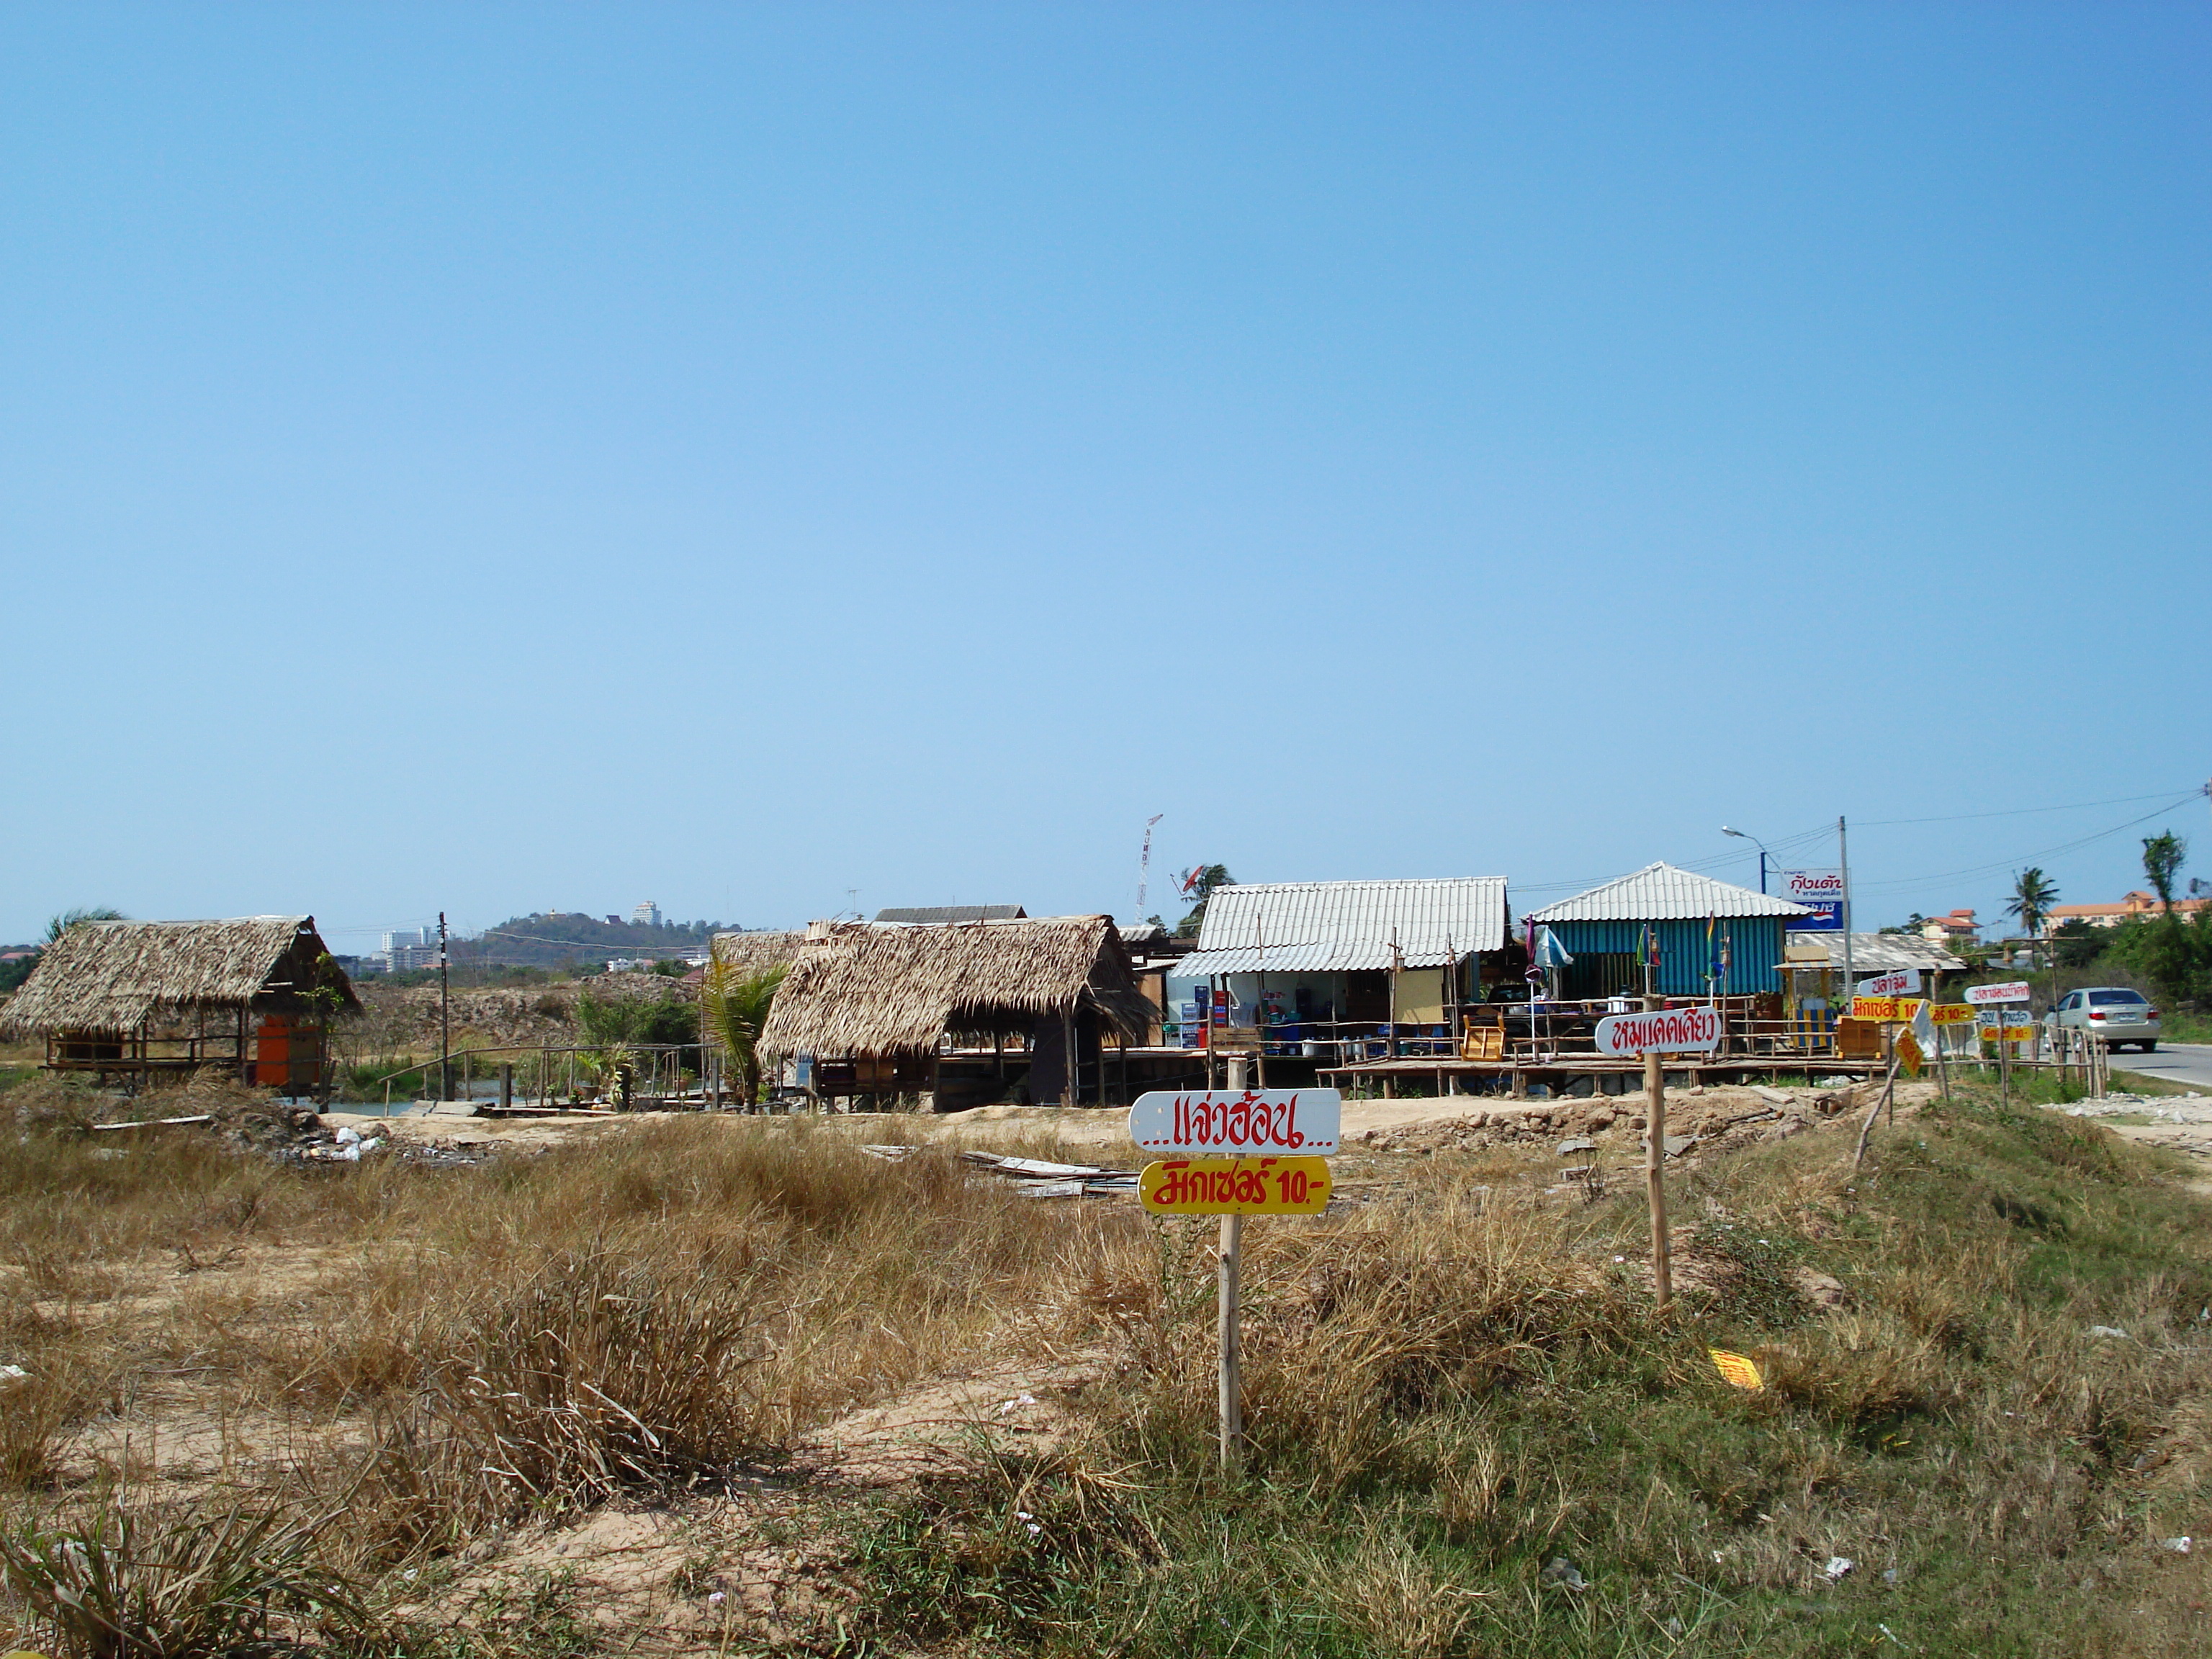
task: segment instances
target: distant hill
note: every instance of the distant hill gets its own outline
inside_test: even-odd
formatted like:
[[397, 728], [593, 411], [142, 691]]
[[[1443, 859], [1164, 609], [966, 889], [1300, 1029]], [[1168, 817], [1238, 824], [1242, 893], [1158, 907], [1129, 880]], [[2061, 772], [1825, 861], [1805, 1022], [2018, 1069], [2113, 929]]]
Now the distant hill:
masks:
[[457, 940], [450, 946], [453, 962], [498, 965], [554, 966], [571, 962], [587, 963], [620, 956], [661, 958], [702, 953], [714, 933], [730, 929], [721, 921], [667, 922], [653, 927], [573, 912], [513, 917], [474, 938]]

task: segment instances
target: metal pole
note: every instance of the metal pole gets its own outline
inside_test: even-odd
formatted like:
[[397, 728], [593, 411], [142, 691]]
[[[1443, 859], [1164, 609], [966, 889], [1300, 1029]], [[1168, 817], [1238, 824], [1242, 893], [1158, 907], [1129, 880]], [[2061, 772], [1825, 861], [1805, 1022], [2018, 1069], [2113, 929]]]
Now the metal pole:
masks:
[[1257, 984], [1255, 993], [1255, 1024], [1258, 1037], [1257, 1086], [1264, 1090], [1267, 1086], [1267, 1018], [1264, 939], [1261, 921], [1255, 906], [1255, 925], [1257, 960]]
[[443, 1103], [452, 1100], [450, 1063], [450, 1023], [448, 932], [445, 913], [440, 911], [438, 919], [441, 982], [441, 1081], [439, 1099]]
[[1839, 866], [1843, 884], [1842, 914], [1844, 944], [1844, 994], [1848, 997], [1856, 995], [1851, 933], [1853, 921], [1848, 858], [1846, 823], [1844, 817], [1839, 815], [1838, 822]]

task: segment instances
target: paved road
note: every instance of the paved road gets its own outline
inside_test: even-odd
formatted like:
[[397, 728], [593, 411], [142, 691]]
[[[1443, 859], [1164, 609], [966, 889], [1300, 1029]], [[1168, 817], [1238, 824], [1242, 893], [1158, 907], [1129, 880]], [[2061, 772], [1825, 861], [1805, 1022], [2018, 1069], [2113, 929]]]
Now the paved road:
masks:
[[2146, 1054], [2132, 1050], [2114, 1054], [2110, 1057], [2114, 1072], [2127, 1071], [2153, 1076], [2203, 1091], [2212, 1091], [2212, 1046], [2161, 1043], [2155, 1052]]

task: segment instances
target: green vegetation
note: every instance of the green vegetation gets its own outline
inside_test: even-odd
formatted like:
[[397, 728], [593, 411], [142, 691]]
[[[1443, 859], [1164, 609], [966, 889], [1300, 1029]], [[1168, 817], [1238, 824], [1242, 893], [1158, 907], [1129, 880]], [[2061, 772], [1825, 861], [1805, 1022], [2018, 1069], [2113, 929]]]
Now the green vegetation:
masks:
[[750, 973], [718, 960], [709, 964], [702, 990], [699, 1014], [703, 1030], [720, 1044], [739, 1078], [738, 1103], [750, 1107], [759, 1100], [763, 1069], [757, 1047], [775, 995], [788, 974], [788, 966], [780, 965]]
[[514, 964], [554, 967], [580, 963], [598, 963], [614, 957], [696, 955], [706, 951], [714, 933], [728, 930], [721, 921], [664, 922], [657, 927], [576, 913], [561, 913], [512, 918], [472, 939], [453, 941], [451, 952], [454, 966]]
[[[139, 1648], [191, 1658], [308, 1650], [404, 1659], [617, 1654], [1328, 1656], [1347, 1659], [1932, 1654], [2131, 1659], [2203, 1650], [2211, 1565], [2159, 1541], [2200, 1531], [2212, 1487], [2212, 1208], [2183, 1162], [1954, 1077], [1955, 1100], [1878, 1124], [1859, 1170], [1850, 1119], [1675, 1174], [1678, 1308], [1652, 1309], [1638, 1194], [1566, 1206], [1536, 1195], [1551, 1170], [1498, 1152], [1400, 1159], [1363, 1201], [1319, 1218], [1255, 1220], [1246, 1231], [1248, 1467], [1225, 1476], [1212, 1451], [1212, 1228], [1102, 1200], [1041, 1204], [975, 1182], [946, 1146], [878, 1162], [834, 1124], [744, 1115], [629, 1126], [485, 1170], [379, 1161], [305, 1172], [184, 1135], [133, 1155], [83, 1129], [100, 1097], [43, 1080], [13, 1092], [0, 1158], [7, 1357], [27, 1370], [0, 1419], [0, 1516], [16, 1640], [58, 1656], [106, 1653], [58, 1589], [131, 1613]], [[869, 1476], [795, 1455], [810, 1430], [998, 1367], [1066, 1367], [1048, 1433], [965, 1431], [941, 1403], [919, 1408], [942, 1447]], [[805, 1591], [677, 1634], [604, 1618], [586, 1528], [643, 1505], [685, 1540], [676, 1593], [693, 1601], [769, 1553]], [[150, 1478], [178, 1389], [222, 1435], [222, 1476], [118, 1486], [85, 1451], [136, 1436]], [[1726, 1384], [1707, 1350], [1751, 1355], [1765, 1377], [1758, 1393]], [[731, 1473], [782, 1468], [782, 1489], [722, 1495]], [[576, 1541], [564, 1557], [501, 1554], [525, 1538]], [[200, 1096], [220, 1114], [256, 1109], [234, 1088]]]
[[1207, 903], [1212, 892], [1218, 887], [1236, 884], [1234, 878], [1224, 865], [1216, 864], [1200, 867], [1187, 890], [1194, 898], [1194, 906], [1177, 925], [1175, 931], [1178, 938], [1195, 938], [1200, 932]]
[[[1854, 1183], [1845, 1161], [1785, 1146], [1684, 1184], [1686, 1295], [1680, 1318], [1656, 1317], [1631, 1266], [1641, 1217], [1632, 1202], [1594, 1217], [1559, 1261], [1553, 1229], [1477, 1210], [1466, 1189], [1440, 1180], [1419, 1213], [1376, 1216], [1255, 1249], [1260, 1332], [1247, 1399], [1255, 1444], [1250, 1474], [1224, 1480], [1209, 1446], [1207, 1274], [1190, 1237], [1164, 1234], [1160, 1288], [1125, 1320], [1135, 1357], [1089, 1400], [1092, 1434], [1041, 1455], [977, 1455], [908, 1496], [848, 1516], [866, 1651], [905, 1652], [966, 1641], [983, 1651], [1153, 1655], [1819, 1655], [1889, 1651], [2057, 1656], [2191, 1651], [2203, 1576], [2154, 1541], [2190, 1530], [2206, 1492], [2187, 1401], [2208, 1376], [2198, 1311], [2212, 1304], [2212, 1206], [2104, 1132], [1965, 1091], [1959, 1103], [1877, 1133], [1875, 1163]], [[1769, 1385], [1750, 1395], [1723, 1384], [1705, 1357], [1708, 1345], [1754, 1354]], [[1842, 1280], [1843, 1307], [1824, 1310], [1805, 1290], [1807, 1267]], [[2090, 1325], [2125, 1328], [2125, 1342], [2088, 1338]], [[2187, 1477], [2144, 1478], [2187, 1458]]]
[[122, 921], [126, 919], [120, 911], [107, 907], [77, 907], [65, 911], [50, 919], [45, 936], [45, 943], [50, 945], [58, 941], [68, 930], [83, 922]]
[[2006, 907], [2006, 913], [2020, 919], [2022, 933], [2030, 939], [2038, 936], [2043, 921], [2059, 896], [2057, 887], [2039, 867], [2032, 866], [2016, 874], [2012, 898]]

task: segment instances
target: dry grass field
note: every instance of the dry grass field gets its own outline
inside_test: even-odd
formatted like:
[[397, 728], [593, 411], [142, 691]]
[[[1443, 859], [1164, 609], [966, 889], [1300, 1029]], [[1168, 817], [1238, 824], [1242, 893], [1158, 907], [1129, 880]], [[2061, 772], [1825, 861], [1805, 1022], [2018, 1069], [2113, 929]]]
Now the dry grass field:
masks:
[[[2203, 1556], [2164, 1542], [2205, 1531], [2212, 1428], [2212, 1206], [2180, 1161], [1974, 1090], [1901, 1115], [1854, 1175], [1847, 1118], [1686, 1168], [1675, 1179], [1681, 1305], [1654, 1315], [1635, 1185], [1586, 1201], [1542, 1147], [1373, 1146], [1341, 1159], [1353, 1203], [1248, 1227], [1249, 1468], [1228, 1480], [1212, 1458], [1212, 1228], [1146, 1219], [1127, 1200], [1034, 1201], [972, 1174], [947, 1138], [894, 1164], [859, 1151], [884, 1125], [714, 1116], [607, 1123], [545, 1150], [444, 1168], [390, 1155], [328, 1168], [274, 1162], [233, 1133], [90, 1133], [114, 1104], [36, 1080], [0, 1095], [0, 1272], [8, 1287], [0, 1357], [26, 1375], [0, 1386], [0, 1557], [17, 1642], [52, 1654], [861, 1654], [1705, 1655], [2187, 1653], [2205, 1644]], [[1768, 1385], [1750, 1394], [1718, 1377], [1709, 1346], [1753, 1353]], [[980, 1127], [1000, 1151], [1061, 1151], [1033, 1125]], [[185, 1097], [248, 1127], [259, 1103], [212, 1088]]]

